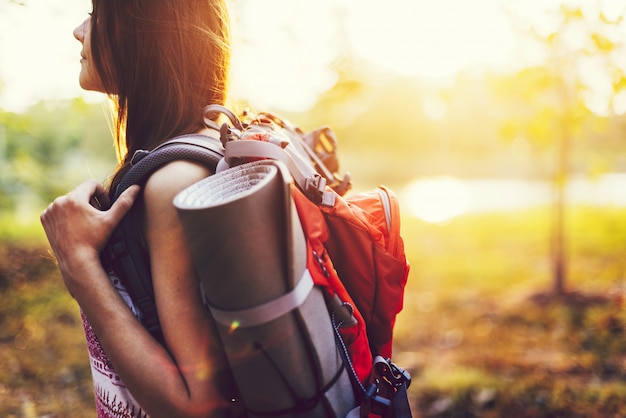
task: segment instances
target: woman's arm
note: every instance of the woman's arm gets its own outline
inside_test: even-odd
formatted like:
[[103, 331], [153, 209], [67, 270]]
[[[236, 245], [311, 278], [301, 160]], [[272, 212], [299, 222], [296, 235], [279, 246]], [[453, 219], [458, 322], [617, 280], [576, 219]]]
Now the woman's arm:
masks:
[[208, 174], [206, 168], [187, 162], [174, 162], [156, 172], [150, 179], [144, 189], [146, 233], [151, 259], [156, 299], [167, 348], [162, 347], [135, 318], [114, 289], [100, 263], [99, 254], [113, 229], [131, 205], [137, 189], [132, 187], [108, 211], [99, 211], [88, 204], [93, 196], [101, 194], [103, 189], [93, 182], [85, 183], [67, 196], [57, 199], [42, 215], [42, 222], [56, 256], [67, 288], [77, 300], [109, 358], [129, 390], [144, 409], [153, 417], [219, 416], [221, 408], [229, 406], [219, 390], [230, 382], [219, 379], [226, 364], [216, 339], [214, 324], [204, 313], [188, 251], [172, 200], [177, 192]]
[[172, 202], [176, 194], [189, 185], [207, 176], [210, 172], [203, 166], [183, 161], [178, 161], [169, 164], [151, 176], [145, 187], [144, 196], [146, 219], [145, 230], [151, 261], [153, 283], [159, 316], [165, 341], [181, 375], [180, 383], [184, 384], [184, 388], [176, 387], [176, 399], [172, 399], [173, 404], [180, 401], [179, 392], [184, 389], [186, 398], [190, 405], [204, 409], [212, 409], [223, 405], [225, 388], [232, 385], [227, 360], [220, 345], [215, 324], [206, 314], [200, 293], [198, 281], [179, 217]]

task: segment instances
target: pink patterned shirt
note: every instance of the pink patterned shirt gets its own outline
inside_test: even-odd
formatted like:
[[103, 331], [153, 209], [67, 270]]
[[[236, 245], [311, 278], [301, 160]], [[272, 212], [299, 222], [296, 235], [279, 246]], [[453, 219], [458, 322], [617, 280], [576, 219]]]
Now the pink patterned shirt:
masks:
[[[98, 418], [149, 418], [130, 393], [111, 364], [108, 357], [101, 346], [89, 323], [81, 312], [89, 354], [94, 386], [96, 409]], [[139, 317], [138, 311], [132, 302], [127, 292], [117, 277], [111, 274], [110, 280], [134, 314]]]

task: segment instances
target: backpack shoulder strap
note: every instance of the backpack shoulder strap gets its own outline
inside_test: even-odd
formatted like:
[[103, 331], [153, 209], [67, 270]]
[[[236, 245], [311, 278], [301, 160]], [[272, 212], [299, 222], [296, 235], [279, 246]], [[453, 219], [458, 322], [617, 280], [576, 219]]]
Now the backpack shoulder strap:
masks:
[[224, 155], [224, 149], [220, 140], [216, 138], [204, 135], [194, 134], [177, 136], [163, 143], [151, 151], [140, 150], [135, 153], [131, 161], [132, 167], [124, 177], [118, 186], [115, 193], [115, 200], [126, 189], [132, 185], [144, 183], [154, 171], [172, 161], [182, 159], [195, 161], [206, 164], [210, 169], [215, 170], [217, 164]]
[[[139, 311], [139, 316], [142, 323], [156, 339], [162, 342], [162, 335], [154, 298], [149, 259], [141, 243], [141, 238], [137, 229], [136, 212], [131, 209], [114, 231], [101, 255], [103, 265], [106, 269], [115, 273], [126, 289]], [[153, 172], [171, 161], [184, 159], [203, 163], [213, 171], [224, 153], [220, 140], [204, 135], [183, 135], [167, 141], [151, 151], [139, 151], [133, 156], [132, 167], [119, 184], [114, 195], [115, 200], [126, 189], [132, 185], [145, 183]]]

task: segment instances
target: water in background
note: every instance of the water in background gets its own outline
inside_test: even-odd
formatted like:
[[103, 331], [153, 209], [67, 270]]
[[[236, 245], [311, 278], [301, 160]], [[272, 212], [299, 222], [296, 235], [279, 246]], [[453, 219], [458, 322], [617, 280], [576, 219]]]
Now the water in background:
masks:
[[[549, 182], [542, 181], [513, 179], [462, 179], [451, 177], [418, 178], [412, 182], [400, 193], [403, 204], [412, 215], [429, 222], [444, 222], [465, 213], [474, 213], [515, 210], [542, 206], [550, 204], [553, 187]], [[626, 173], [608, 173], [592, 179], [584, 177], [573, 177], [568, 183], [566, 190], [566, 199], [569, 204], [583, 204], [595, 206], [603, 206], [626, 207]]]

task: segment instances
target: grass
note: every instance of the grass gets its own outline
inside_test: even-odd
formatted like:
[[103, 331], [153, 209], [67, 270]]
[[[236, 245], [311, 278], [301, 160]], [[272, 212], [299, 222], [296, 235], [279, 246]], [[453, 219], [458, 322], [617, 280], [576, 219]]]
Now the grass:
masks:
[[[626, 416], [626, 313], [624, 309], [624, 281], [626, 274], [626, 213], [616, 209], [580, 208], [568, 213], [568, 286], [576, 297], [559, 300], [536, 299], [535, 295], [550, 288], [549, 225], [546, 211], [539, 210], [508, 213], [464, 216], [439, 226], [406, 217], [403, 224], [404, 242], [412, 267], [403, 310], [396, 325], [394, 361], [410, 371], [414, 379], [408, 391], [415, 417], [605, 417]], [[5, 232], [0, 244], [0, 417], [86, 417], [95, 416], [87, 355], [77, 307], [65, 290], [39, 232], [31, 232], [30, 239], [13, 240], [17, 236], [27, 237], [18, 231]]]

